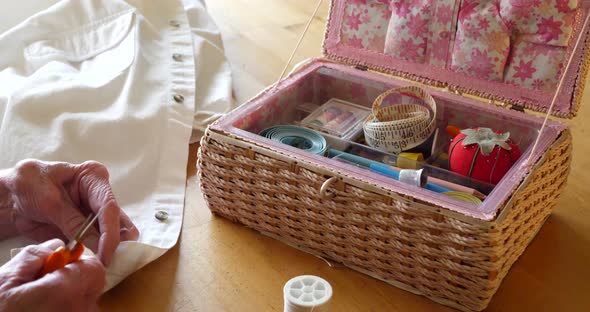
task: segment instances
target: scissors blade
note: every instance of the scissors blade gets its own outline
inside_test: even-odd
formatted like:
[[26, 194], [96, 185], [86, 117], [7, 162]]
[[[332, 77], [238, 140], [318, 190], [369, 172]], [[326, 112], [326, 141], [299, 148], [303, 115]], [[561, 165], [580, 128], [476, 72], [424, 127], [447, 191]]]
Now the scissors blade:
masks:
[[75, 234], [73, 239], [71, 240], [73, 241], [77, 241], [81, 235], [83, 230], [85, 229], [89, 222], [91, 222], [93, 215], [91, 214], [89, 214], [85, 220], [80, 226]]
[[93, 218], [91, 213], [84, 223], [75, 239], [75, 241], [79, 242], [83, 240], [88, 231], [96, 221], [97, 220], [99, 215], [97, 213]]

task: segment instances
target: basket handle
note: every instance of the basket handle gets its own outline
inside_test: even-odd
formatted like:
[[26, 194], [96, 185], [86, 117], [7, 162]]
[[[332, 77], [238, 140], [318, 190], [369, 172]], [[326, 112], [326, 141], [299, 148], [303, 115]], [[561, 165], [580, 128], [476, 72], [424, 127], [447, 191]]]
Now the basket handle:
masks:
[[332, 194], [328, 193], [328, 188], [338, 180], [338, 177], [332, 177], [328, 179], [322, 184], [322, 185], [319, 192], [321, 198], [323, 199], [330, 198], [335, 196], [335, 194], [333, 192]]

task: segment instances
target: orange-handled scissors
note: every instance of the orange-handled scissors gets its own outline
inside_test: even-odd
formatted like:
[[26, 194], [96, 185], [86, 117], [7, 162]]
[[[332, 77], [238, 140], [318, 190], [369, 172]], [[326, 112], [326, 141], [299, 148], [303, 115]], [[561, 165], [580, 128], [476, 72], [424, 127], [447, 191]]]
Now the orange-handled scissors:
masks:
[[88, 231], [98, 218], [98, 214], [93, 217], [91, 213], [87, 218], [78, 231], [75, 236], [66, 246], [60, 247], [46, 259], [46, 260], [40, 274], [41, 277], [64, 267], [68, 264], [77, 261], [84, 251], [84, 246], [82, 243]]

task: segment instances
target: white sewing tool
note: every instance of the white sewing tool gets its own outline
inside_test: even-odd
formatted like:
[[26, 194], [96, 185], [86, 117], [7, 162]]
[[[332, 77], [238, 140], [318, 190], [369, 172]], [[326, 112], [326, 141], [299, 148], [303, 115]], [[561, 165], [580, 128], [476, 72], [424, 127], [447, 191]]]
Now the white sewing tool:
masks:
[[284, 297], [284, 312], [325, 312], [329, 311], [329, 301], [332, 295], [332, 287], [327, 281], [319, 277], [311, 275], [301, 275], [293, 278], [286, 283], [283, 289]]

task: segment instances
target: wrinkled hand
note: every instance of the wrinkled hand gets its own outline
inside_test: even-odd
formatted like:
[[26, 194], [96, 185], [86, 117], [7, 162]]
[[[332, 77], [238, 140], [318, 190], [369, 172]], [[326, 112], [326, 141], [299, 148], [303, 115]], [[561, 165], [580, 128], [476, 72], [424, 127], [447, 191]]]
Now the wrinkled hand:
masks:
[[98, 311], [96, 303], [105, 285], [105, 269], [99, 260], [93, 257], [82, 256], [79, 261], [67, 265], [63, 268], [39, 278], [39, 274], [46, 258], [55, 250], [64, 244], [62, 241], [55, 239], [39, 245], [26, 247], [10, 261], [0, 268], [0, 311], [12, 312], [19, 311], [46, 311], [50, 312], [57, 311]]
[[100, 259], [106, 267], [111, 263], [112, 256], [120, 241], [137, 239], [139, 232], [128, 217], [119, 207], [112, 192], [107, 169], [101, 163], [90, 161], [77, 165], [59, 162], [44, 162], [33, 160], [25, 160], [18, 163], [14, 168], [4, 171], [0, 179], [12, 196], [13, 205], [16, 215], [15, 224], [17, 229], [23, 234], [37, 241], [43, 241], [54, 238], [60, 238], [65, 241], [72, 239], [77, 231], [84, 222], [89, 213], [98, 214], [98, 226], [89, 230], [84, 245], [97, 253]]

